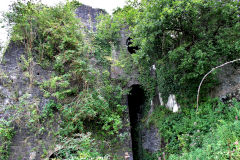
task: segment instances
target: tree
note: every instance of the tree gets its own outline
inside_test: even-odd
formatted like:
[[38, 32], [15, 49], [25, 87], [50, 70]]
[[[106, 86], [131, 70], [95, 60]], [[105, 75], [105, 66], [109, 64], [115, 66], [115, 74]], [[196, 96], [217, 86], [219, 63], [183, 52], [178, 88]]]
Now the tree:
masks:
[[[215, 0], [151, 0], [153, 1], [143, 0], [141, 11], [137, 20], [136, 26], [133, 29], [133, 35], [135, 43], [139, 45], [141, 49], [138, 53], [139, 61], [148, 61], [150, 65], [155, 64], [157, 67], [158, 79], [157, 79], [159, 88], [165, 98], [170, 94], [177, 94], [183, 101], [185, 98], [192, 99], [196, 94], [198, 85], [200, 82], [202, 77], [212, 68], [226, 61], [229, 61], [235, 59], [239, 56], [240, 46], [239, 48], [240, 41], [239, 2], [232, 0], [221, 1]], [[206, 94], [213, 86], [217, 84], [216, 74], [212, 74], [208, 79], [203, 87], [203, 94]]]

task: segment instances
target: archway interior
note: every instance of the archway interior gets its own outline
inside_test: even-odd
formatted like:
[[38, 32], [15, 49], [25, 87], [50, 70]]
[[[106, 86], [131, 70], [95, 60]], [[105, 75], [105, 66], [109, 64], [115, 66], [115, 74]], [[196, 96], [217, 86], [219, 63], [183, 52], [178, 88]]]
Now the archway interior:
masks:
[[133, 42], [132, 43], [132, 38], [129, 37], [126, 42], [127, 48], [130, 54], [133, 54], [137, 52], [135, 51], [139, 49], [139, 47], [137, 46], [132, 46]]
[[131, 90], [128, 96], [128, 103], [130, 120], [131, 130], [132, 145], [133, 157], [134, 160], [138, 160], [141, 159], [142, 151], [141, 133], [139, 129], [139, 122], [141, 118], [142, 112], [143, 107], [145, 100], [144, 90], [142, 89], [140, 85], [132, 85]]

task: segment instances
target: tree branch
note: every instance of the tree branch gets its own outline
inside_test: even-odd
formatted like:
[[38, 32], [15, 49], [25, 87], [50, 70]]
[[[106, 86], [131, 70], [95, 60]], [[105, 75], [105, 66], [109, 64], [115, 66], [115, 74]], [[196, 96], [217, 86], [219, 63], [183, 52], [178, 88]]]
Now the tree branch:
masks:
[[216, 67], [211, 69], [202, 79], [200, 83], [198, 88], [197, 99], [197, 106], [196, 113], [198, 111], [199, 101], [199, 95], [201, 87], [202, 84], [205, 79], [209, 74], [215, 70], [224, 66], [228, 64], [233, 63], [237, 61], [240, 61], [240, 59], [235, 59], [237, 60], [230, 61], [220, 65]]

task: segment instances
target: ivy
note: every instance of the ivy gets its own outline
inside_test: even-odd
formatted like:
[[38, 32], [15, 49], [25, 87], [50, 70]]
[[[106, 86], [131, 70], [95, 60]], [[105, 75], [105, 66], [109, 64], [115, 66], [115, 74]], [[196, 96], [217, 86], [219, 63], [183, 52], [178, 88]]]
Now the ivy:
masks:
[[[157, 82], [160, 92], [164, 95], [165, 99], [170, 94], [176, 94], [180, 103], [186, 105], [191, 104], [196, 95], [198, 85], [200, 82], [202, 77], [212, 68], [227, 61], [235, 59], [239, 56], [239, 50], [235, 47], [238, 43], [239, 35], [239, 16], [238, 1], [228, 1], [220, 2], [215, 0], [207, 1], [167, 1], [155, 0], [150, 2], [146, 0], [142, 1], [142, 2], [140, 11], [136, 20], [136, 24], [132, 29], [134, 39], [135, 43], [142, 49], [136, 54], [140, 65], [147, 65], [144, 61], [149, 61], [149, 67], [154, 64], [156, 65], [158, 77]], [[202, 90], [202, 95], [206, 95], [213, 87], [217, 85], [217, 79], [216, 74], [209, 76]]]

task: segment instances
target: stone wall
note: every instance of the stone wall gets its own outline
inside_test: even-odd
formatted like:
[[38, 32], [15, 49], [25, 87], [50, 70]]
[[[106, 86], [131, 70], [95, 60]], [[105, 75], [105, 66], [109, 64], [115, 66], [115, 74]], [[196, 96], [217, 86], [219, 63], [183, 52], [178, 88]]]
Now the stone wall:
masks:
[[[50, 79], [51, 75], [54, 72], [50, 69], [44, 69], [34, 61], [30, 71], [23, 69], [25, 64], [23, 59], [27, 59], [27, 55], [25, 54], [24, 47], [15, 43], [10, 42], [0, 65], [0, 119], [3, 118], [12, 122], [14, 126], [15, 132], [10, 150], [10, 160], [14, 160], [18, 159], [25, 160], [38, 160], [42, 159], [51, 153], [57, 145], [57, 139], [53, 135], [59, 127], [61, 120], [57, 112], [56, 114], [55, 121], [51, 122], [41, 122], [37, 123], [31, 122], [31, 117], [36, 112], [40, 115], [44, 106], [51, 100], [44, 97], [39, 87], [39, 84], [44, 81]], [[86, 29], [96, 31], [96, 18], [100, 13], [106, 14], [106, 12], [100, 9], [94, 9], [86, 5], [82, 5], [76, 9], [76, 15], [83, 23], [85, 25]], [[131, 145], [130, 128], [129, 123], [128, 110], [126, 110], [124, 118], [124, 123], [126, 127], [121, 130], [119, 135], [127, 133], [127, 135], [121, 135], [125, 137], [125, 141], [122, 145], [118, 144], [116, 148], [112, 148], [112, 152], [116, 155], [119, 155], [123, 157], [127, 154], [132, 157]], [[30, 127], [29, 125], [34, 125]]]
[[82, 5], [78, 7], [75, 12], [76, 12], [77, 17], [81, 19], [81, 21], [87, 28], [88, 29], [90, 30], [91, 29], [94, 31], [96, 31], [97, 16], [99, 16], [101, 14], [106, 14], [106, 12], [104, 10], [100, 9], [95, 9], [89, 6], [85, 5]]
[[[11, 121], [14, 126], [15, 130], [15, 135], [12, 141], [12, 145], [10, 149], [10, 160], [22, 159], [31, 160], [39, 160], [43, 152], [43, 148], [49, 148], [50, 144], [53, 143], [53, 139], [51, 135], [48, 131], [44, 131], [40, 134], [36, 134], [28, 125], [33, 111], [39, 112], [40, 115], [43, 106], [49, 102], [49, 99], [44, 98], [43, 95], [38, 86], [38, 83], [44, 81], [50, 77], [51, 71], [44, 70], [38, 65], [34, 63], [32, 68], [33, 72], [32, 77], [34, 83], [30, 83], [30, 79], [27, 75], [29, 71], [23, 71], [22, 67], [24, 63], [21, 57], [24, 56], [24, 49], [23, 47], [11, 42], [8, 47], [5, 53], [1, 64], [0, 65], [0, 119], [2, 118], [6, 120]], [[39, 124], [36, 128], [45, 126], [45, 124]]]
[[240, 70], [239, 66], [235, 66], [235, 67], [231, 64], [229, 64], [221, 68], [217, 69], [217, 75], [219, 83], [219, 85], [218, 85], [214, 88], [210, 94], [211, 97], [219, 97], [224, 100], [228, 95], [236, 93], [240, 88]]

